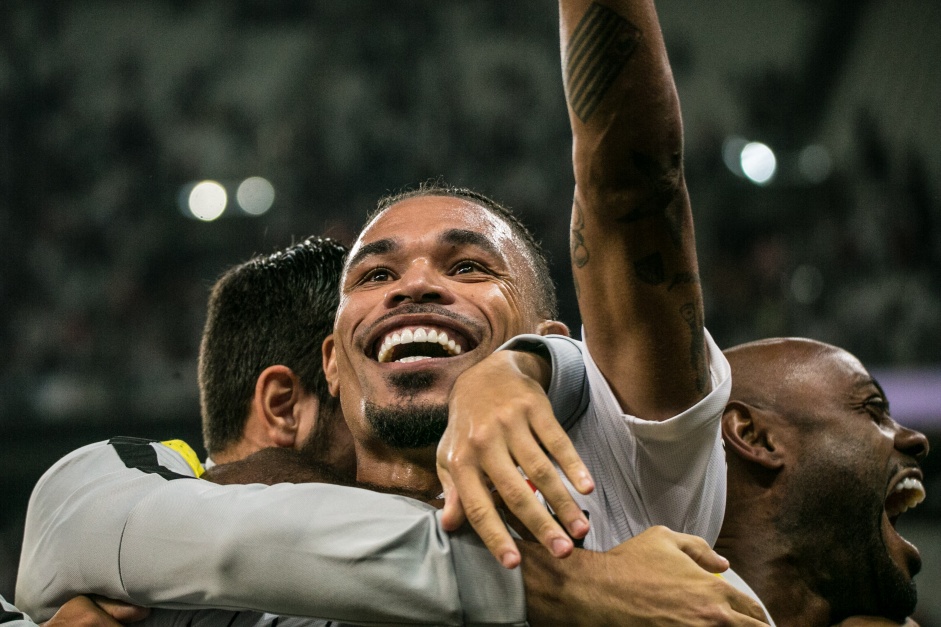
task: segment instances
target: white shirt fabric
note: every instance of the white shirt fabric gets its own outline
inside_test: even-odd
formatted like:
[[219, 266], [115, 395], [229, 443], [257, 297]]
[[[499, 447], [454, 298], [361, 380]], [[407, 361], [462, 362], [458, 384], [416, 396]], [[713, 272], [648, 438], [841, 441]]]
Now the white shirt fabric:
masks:
[[0, 594], [0, 624], [3, 627], [36, 627], [37, 624], [31, 620], [29, 616], [22, 612], [12, 604], [7, 601]]
[[677, 531], [699, 536], [714, 544], [721, 528], [726, 498], [726, 469], [720, 429], [721, 417], [731, 391], [731, 369], [724, 355], [706, 330], [711, 390], [701, 401], [680, 414], [662, 422], [647, 421], [623, 412], [613, 392], [583, 343], [563, 336], [521, 336], [502, 347], [535, 351], [534, 346], [544, 345], [552, 358], [553, 372], [549, 393], [553, 408], [595, 481], [595, 490], [589, 495], [581, 495], [562, 477], [578, 504], [588, 513], [591, 529], [584, 542], [584, 548], [603, 551], [609, 550], [652, 526], [661, 525]]

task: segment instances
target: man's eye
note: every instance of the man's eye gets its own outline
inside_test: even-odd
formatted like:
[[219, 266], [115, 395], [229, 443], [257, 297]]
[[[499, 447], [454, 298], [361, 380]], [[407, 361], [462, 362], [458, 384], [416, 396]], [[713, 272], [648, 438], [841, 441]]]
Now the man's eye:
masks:
[[483, 266], [476, 262], [468, 260], [459, 262], [455, 265], [452, 271], [454, 275], [466, 274], [480, 271], [480, 272], [484, 271]]
[[888, 414], [888, 404], [882, 397], [874, 397], [867, 400], [864, 404], [865, 408], [878, 419], [880, 419]]
[[392, 274], [386, 269], [382, 268], [378, 268], [370, 271], [364, 275], [361, 281], [362, 283], [375, 282], [382, 282], [390, 280]]

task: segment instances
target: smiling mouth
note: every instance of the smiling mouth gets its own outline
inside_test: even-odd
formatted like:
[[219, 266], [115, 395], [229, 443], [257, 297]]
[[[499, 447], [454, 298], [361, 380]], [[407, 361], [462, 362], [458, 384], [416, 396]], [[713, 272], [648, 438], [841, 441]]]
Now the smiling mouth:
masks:
[[925, 499], [926, 493], [923, 483], [918, 479], [914, 477], [908, 477], [895, 484], [888, 495], [885, 500], [885, 511], [890, 523], [894, 527], [900, 515], [905, 512], [917, 506]]
[[381, 363], [407, 363], [430, 359], [455, 357], [463, 353], [468, 342], [452, 330], [451, 335], [445, 330], [426, 327], [408, 327], [391, 331], [384, 336], [376, 351], [376, 359]]

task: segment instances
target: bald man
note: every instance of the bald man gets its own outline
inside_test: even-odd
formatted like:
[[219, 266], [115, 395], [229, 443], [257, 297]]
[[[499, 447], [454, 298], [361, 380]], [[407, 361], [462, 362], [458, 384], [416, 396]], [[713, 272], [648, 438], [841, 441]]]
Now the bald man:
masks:
[[749, 343], [725, 351], [733, 370], [732, 394], [722, 422], [728, 465], [728, 498], [725, 518], [716, 550], [729, 559], [733, 569], [758, 593], [779, 626], [831, 625], [854, 615], [874, 615], [900, 623], [914, 610], [917, 598], [913, 577], [922, 566], [917, 549], [894, 529], [898, 516], [926, 498], [919, 463], [929, 451], [925, 435], [902, 426], [891, 418], [885, 392], [859, 361], [846, 350], [811, 340], [790, 338]]

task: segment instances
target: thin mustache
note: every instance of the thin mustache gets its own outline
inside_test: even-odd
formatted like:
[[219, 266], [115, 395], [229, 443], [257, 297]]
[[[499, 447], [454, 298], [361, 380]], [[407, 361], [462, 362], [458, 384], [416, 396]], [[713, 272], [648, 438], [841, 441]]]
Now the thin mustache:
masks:
[[432, 304], [406, 303], [398, 307], [394, 310], [382, 316], [367, 327], [361, 334], [362, 337], [371, 337], [375, 328], [381, 325], [390, 319], [408, 314], [432, 314], [447, 318], [473, 330], [479, 337], [483, 335], [483, 330], [481, 325], [474, 320], [462, 315], [449, 310], [439, 305]]

